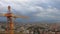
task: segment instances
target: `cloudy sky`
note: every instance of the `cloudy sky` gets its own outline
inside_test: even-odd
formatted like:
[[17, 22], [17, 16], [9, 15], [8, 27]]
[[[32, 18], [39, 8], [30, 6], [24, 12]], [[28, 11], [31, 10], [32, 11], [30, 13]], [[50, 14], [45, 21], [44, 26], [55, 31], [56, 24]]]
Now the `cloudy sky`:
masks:
[[[12, 12], [17, 15], [22, 15], [29, 16], [29, 17], [28, 21], [27, 19], [18, 19], [21, 21], [26, 21], [33, 22], [38, 21], [36, 22], [43, 21], [60, 21], [60, 0], [0, 0], [0, 13], [4, 13], [7, 12], [7, 7], [9, 4], [12, 8]], [[0, 18], [1, 20], [1, 16]], [[3, 18], [2, 20], [4, 20]]]

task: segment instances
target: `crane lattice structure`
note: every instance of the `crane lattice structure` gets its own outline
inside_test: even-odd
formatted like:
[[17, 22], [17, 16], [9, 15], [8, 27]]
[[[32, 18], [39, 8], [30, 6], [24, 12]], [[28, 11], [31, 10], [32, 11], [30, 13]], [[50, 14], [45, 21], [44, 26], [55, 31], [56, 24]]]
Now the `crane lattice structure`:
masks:
[[[27, 18], [27, 16], [18, 16], [14, 15], [11, 11], [11, 6], [8, 6], [8, 12], [5, 14], [4, 14], [0, 16], [5, 16], [7, 19], [9, 26], [8, 26], [7, 24], [6, 33], [7, 34], [8, 32], [9, 31], [9, 34], [14, 34], [14, 25], [12, 17], [13, 18]], [[9, 27], [9, 29], [7, 28]]]

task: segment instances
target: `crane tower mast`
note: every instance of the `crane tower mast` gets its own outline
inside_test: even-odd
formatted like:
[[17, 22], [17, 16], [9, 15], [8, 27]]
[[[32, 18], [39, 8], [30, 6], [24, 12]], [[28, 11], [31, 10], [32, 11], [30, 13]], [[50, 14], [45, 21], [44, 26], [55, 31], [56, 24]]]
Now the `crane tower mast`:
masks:
[[11, 8], [12, 7], [8, 6], [8, 11], [6, 15], [5, 15], [7, 18], [9, 26], [8, 25], [9, 29], [9, 30], [8, 29], [7, 27], [7, 32], [9, 31], [9, 33], [12, 34], [14, 34], [13, 28], [14, 30], [13, 26], [14, 27], [12, 16], [13, 18], [13, 16], [11, 12]]
[[2, 15], [0, 15], [1, 16], [5, 16], [6, 17], [8, 22], [6, 30], [6, 34], [8, 34], [9, 31], [10, 34], [14, 34], [14, 30], [12, 29], [14, 29], [14, 25], [12, 17], [13, 18], [29, 18], [26, 16], [18, 16], [14, 15], [11, 11], [11, 6], [8, 6], [8, 12]]

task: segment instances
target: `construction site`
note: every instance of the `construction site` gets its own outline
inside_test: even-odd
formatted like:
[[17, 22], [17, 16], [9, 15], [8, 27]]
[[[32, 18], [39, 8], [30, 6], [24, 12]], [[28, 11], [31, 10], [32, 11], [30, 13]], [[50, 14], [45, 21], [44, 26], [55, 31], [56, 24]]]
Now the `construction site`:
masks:
[[28, 19], [30, 17], [26, 16], [18, 16], [13, 14], [11, 10], [11, 6], [6, 7], [8, 8], [7, 11], [8, 9], [7, 13], [3, 14], [0, 15], [1, 16], [6, 17], [7, 20], [6, 23], [0, 23], [0, 34], [60, 34], [60, 24], [59, 26], [60, 23], [48, 23], [50, 24], [46, 23], [42, 23], [38, 22], [40, 23], [36, 22], [36, 25], [35, 23], [33, 24], [24, 24], [18, 23], [20, 24], [14, 23], [13, 17], [14, 18], [23, 18]]
[[60, 0], [0, 0], [0, 34], [60, 34]]

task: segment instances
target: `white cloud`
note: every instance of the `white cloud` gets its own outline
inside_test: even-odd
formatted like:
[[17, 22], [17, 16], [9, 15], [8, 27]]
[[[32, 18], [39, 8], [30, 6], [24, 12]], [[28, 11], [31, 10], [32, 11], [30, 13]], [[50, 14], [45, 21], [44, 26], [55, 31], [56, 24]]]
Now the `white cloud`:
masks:
[[39, 11], [41, 12], [33, 15], [35, 16], [40, 17], [44, 17], [43, 18], [45, 17], [54, 18], [60, 18], [60, 16], [56, 16], [59, 15], [60, 15], [60, 10], [59, 10], [56, 8], [48, 7], [50, 8], [44, 9], [44, 7], [42, 11]]

